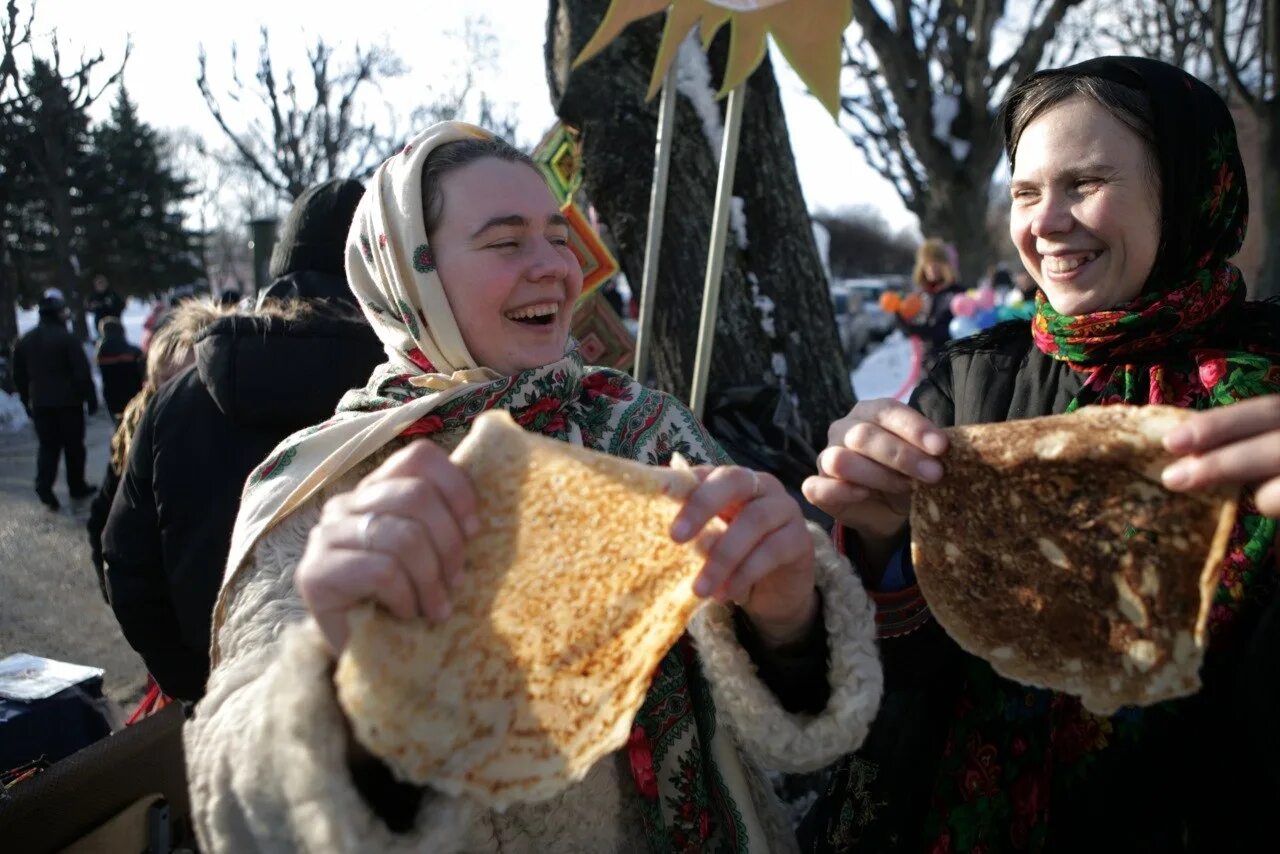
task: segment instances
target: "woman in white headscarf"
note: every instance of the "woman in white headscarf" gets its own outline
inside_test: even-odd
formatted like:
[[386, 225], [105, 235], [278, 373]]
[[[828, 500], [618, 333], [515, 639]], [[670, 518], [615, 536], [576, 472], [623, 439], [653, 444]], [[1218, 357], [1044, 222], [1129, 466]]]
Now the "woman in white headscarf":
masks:
[[[475, 126], [444, 122], [422, 133], [375, 173], [347, 239], [347, 276], [389, 356], [364, 389], [349, 393], [333, 419], [284, 441], [248, 480], [215, 619], [212, 678], [186, 734], [193, 810], [204, 850], [638, 851], [643, 850], [786, 850], [795, 844], [750, 753], [780, 771], [818, 769], [859, 744], [877, 707], [881, 686], [871, 609], [861, 587], [820, 531], [807, 530], [797, 507], [774, 478], [732, 466], [687, 408], [615, 371], [583, 366], [568, 337], [570, 314], [582, 287], [565, 220], [530, 159]], [[450, 615], [450, 590], [463, 570], [462, 545], [476, 524], [472, 485], [447, 456], [479, 413], [504, 408], [526, 429], [652, 465], [667, 465], [676, 451], [697, 464], [700, 483], [672, 527], [676, 540], [694, 540], [713, 516], [728, 521], [694, 586], [697, 593], [715, 598], [661, 663], [627, 748], [600, 761], [583, 781], [553, 799], [492, 814], [470, 801], [395, 782], [386, 767], [355, 745], [333, 689], [332, 662], [345, 644], [349, 609], [372, 599], [400, 618], [442, 621]]]

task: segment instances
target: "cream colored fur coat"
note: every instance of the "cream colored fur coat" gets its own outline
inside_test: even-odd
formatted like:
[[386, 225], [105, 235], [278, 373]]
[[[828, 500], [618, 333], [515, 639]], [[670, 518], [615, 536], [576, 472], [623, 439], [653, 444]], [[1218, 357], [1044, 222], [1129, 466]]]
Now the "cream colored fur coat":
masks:
[[[645, 851], [637, 794], [623, 750], [599, 762], [584, 780], [548, 802], [519, 805], [499, 815], [468, 800], [427, 796], [409, 833], [395, 834], [371, 811], [354, 787], [346, 763], [346, 729], [331, 680], [332, 658], [293, 586], [293, 575], [325, 499], [350, 489], [386, 455], [380, 453], [318, 495], [261, 539], [236, 585], [218, 641], [220, 661], [185, 733], [192, 810], [201, 846], [205, 852], [611, 852]], [[831, 700], [817, 717], [789, 714], [757, 676], [750, 659], [737, 642], [728, 609], [712, 603], [700, 611], [690, 626], [721, 720], [734, 735], [752, 791], [750, 798], [772, 851], [794, 851], [795, 841], [760, 767], [796, 773], [820, 768], [861, 745], [877, 708], [883, 686], [874, 640], [873, 608], [846, 560], [837, 554], [825, 534], [813, 528], [829, 642]]]

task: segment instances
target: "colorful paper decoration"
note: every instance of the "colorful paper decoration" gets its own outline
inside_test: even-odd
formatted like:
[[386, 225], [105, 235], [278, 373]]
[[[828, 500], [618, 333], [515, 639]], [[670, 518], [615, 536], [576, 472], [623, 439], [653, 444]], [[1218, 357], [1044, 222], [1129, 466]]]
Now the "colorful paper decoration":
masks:
[[558, 121], [538, 144], [533, 153], [533, 159], [544, 175], [558, 201], [563, 204], [569, 200], [580, 184], [580, 154], [577, 140], [564, 124]]
[[731, 26], [729, 55], [721, 91], [721, 97], [747, 79], [765, 57], [768, 36], [772, 35], [783, 56], [833, 117], [838, 114], [843, 35], [852, 18], [851, 0], [613, 0], [597, 31], [573, 63], [576, 67], [598, 54], [632, 22], [664, 10], [668, 13], [647, 97], [656, 95], [681, 43], [695, 25], [699, 25], [704, 51], [720, 28], [727, 23]]
[[608, 367], [621, 370], [630, 370], [634, 356], [634, 340], [612, 307], [599, 291], [595, 291], [580, 302], [574, 316], [571, 331], [579, 346], [579, 352], [586, 364]]
[[570, 248], [578, 259], [583, 272], [583, 299], [619, 271], [619, 264], [592, 227], [581, 208], [571, 199], [562, 206], [561, 211], [569, 223], [569, 234]]

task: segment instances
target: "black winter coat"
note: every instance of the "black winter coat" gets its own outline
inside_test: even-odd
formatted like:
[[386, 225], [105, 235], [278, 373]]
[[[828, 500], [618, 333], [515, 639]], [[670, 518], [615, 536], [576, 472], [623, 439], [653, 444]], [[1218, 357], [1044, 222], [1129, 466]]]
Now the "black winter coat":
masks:
[[920, 338], [926, 349], [926, 359], [937, 356], [951, 339], [950, 324], [953, 317], [950, 306], [952, 299], [957, 295], [965, 292], [964, 286], [957, 282], [942, 289], [928, 297], [926, 313], [909, 321], [902, 321], [903, 330], [908, 334], [914, 334]]
[[80, 342], [66, 327], [65, 322], [59, 318], [42, 317], [38, 325], [20, 338], [13, 350], [13, 370], [14, 382], [23, 405], [29, 409], [78, 407], [88, 403], [91, 411], [97, 408], [97, 396], [88, 359]]
[[96, 291], [91, 294], [86, 303], [86, 310], [93, 314], [95, 326], [97, 322], [106, 317], [121, 317], [126, 306], [125, 300], [113, 289], [109, 289], [100, 293]]
[[130, 344], [121, 336], [103, 338], [97, 349], [96, 360], [102, 380], [103, 396], [108, 413], [117, 417], [122, 414], [127, 404], [141, 389], [145, 372], [145, 356], [139, 348]]
[[[1204, 688], [1194, 697], [1161, 704], [1146, 714], [1137, 744], [1117, 739], [1084, 768], [1085, 778], [1069, 792], [1052, 792], [1047, 839], [1043, 847], [1015, 848], [1008, 839], [983, 848], [988, 851], [1031, 850], [1055, 852], [1105, 851], [1218, 852], [1275, 850], [1275, 810], [1280, 807], [1280, 602], [1274, 585], [1263, 589], [1240, 633], [1221, 648], [1210, 647], [1202, 673]], [[967, 668], [988, 666], [959, 649], [930, 616], [922, 625], [909, 619], [924, 606], [914, 587], [900, 593], [876, 595], [880, 621], [905, 620], [896, 633], [882, 625], [880, 646], [886, 682], [881, 708], [864, 747], [838, 768], [827, 791], [800, 828], [805, 852], [914, 852], [928, 850], [924, 829], [939, 763]], [[1063, 413], [1081, 388], [1081, 374], [1040, 352], [1031, 341], [1028, 323], [1014, 321], [950, 345], [913, 397], [912, 405], [940, 426], [998, 422]], [[1243, 341], [1280, 340], [1280, 305], [1251, 304], [1252, 327], [1240, 331]], [[1264, 573], [1276, 574], [1275, 555]]]
[[344, 391], [364, 385], [373, 367], [384, 360], [381, 344], [363, 319], [316, 318], [297, 323], [235, 315], [218, 321], [202, 333], [196, 344], [196, 365], [163, 385], [138, 424], [129, 453], [127, 468], [115, 497], [102, 539], [112, 606], [125, 635], [166, 693], [191, 702], [202, 696], [209, 669], [208, 650], [212, 609], [222, 577], [242, 488], [247, 475], [288, 435], [330, 417]]

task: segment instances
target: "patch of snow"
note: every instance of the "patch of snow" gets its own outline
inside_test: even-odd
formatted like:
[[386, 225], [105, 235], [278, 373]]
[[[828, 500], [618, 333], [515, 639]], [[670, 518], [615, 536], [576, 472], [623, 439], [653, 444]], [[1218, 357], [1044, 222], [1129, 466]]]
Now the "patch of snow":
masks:
[[829, 260], [831, 239], [829, 230], [820, 222], [816, 220], [811, 220], [811, 229], [814, 237], [815, 243], [826, 278], [830, 283], [831, 273]]
[[716, 101], [708, 60], [701, 47], [695, 31], [691, 31], [679, 46], [676, 60], [676, 83], [678, 92], [688, 98], [702, 122], [703, 132], [714, 157], [718, 160], [723, 138], [723, 125], [719, 106]]
[[965, 160], [971, 148], [970, 142], [952, 137], [950, 132], [952, 123], [960, 111], [959, 99], [953, 94], [948, 92], [934, 92], [932, 105], [933, 137], [948, 147], [956, 160]]
[[739, 249], [745, 251], [749, 245], [746, 225], [745, 202], [743, 198], [734, 195], [731, 199], [730, 216], [730, 226], [734, 234]]
[[770, 339], [776, 338], [776, 327], [774, 317], [776, 310], [776, 306], [773, 300], [760, 292], [757, 277], [749, 272], [748, 277], [753, 303], [760, 315], [761, 328]]
[[919, 373], [918, 349], [913, 346], [911, 340], [900, 331], [895, 331], [876, 349], [865, 357], [850, 377], [856, 395], [859, 400], [870, 400], [897, 396], [903, 402], [907, 401], [915, 385], [910, 380]]
[[788, 367], [785, 354], [778, 351], [772, 352], [771, 363], [771, 368], [774, 374], [778, 379], [780, 383], [785, 384], [788, 371]]
[[18, 395], [13, 395], [0, 391], [0, 433], [10, 433], [19, 431], [25, 428], [29, 422], [28, 418]]

